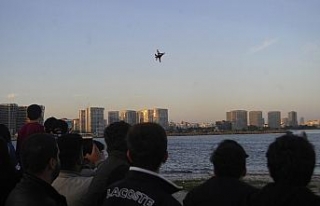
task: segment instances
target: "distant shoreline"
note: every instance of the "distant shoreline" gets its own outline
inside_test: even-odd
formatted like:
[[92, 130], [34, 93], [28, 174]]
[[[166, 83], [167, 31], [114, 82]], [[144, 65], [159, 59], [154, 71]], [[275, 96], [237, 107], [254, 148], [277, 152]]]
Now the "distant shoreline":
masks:
[[170, 136], [188, 136], [205, 135], [223, 135], [240, 134], [260, 134], [277, 133], [284, 133], [288, 131], [289, 130], [264, 130], [262, 131], [221, 131], [203, 132], [167, 132], [167, 135]]

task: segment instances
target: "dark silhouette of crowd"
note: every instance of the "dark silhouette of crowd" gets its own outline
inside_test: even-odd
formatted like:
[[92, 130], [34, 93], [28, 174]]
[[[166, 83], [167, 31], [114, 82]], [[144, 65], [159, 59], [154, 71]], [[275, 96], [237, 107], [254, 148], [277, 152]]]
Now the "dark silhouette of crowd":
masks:
[[273, 182], [267, 184], [261, 188], [256, 188], [244, 182], [243, 178], [247, 174], [246, 163], [248, 156], [244, 148], [236, 141], [226, 139], [220, 142], [210, 156], [214, 175], [206, 181], [190, 190], [186, 195], [183, 200], [175, 198], [175, 194], [183, 189], [159, 174], [159, 170], [169, 157], [166, 131], [159, 125], [155, 123], [142, 123], [131, 125], [122, 121], [113, 123], [107, 126], [104, 131], [105, 146], [100, 142], [91, 138], [84, 138], [80, 134], [72, 132], [65, 120], [49, 117], [42, 126], [39, 121], [42, 114], [41, 107], [33, 103], [27, 109], [28, 120], [18, 133], [16, 148], [12, 145], [10, 131], [6, 125], [0, 123], [0, 204], [8, 206], [35, 206], [39, 205], [58, 206], [86, 206], [141, 205], [167, 205], [204, 206], [208, 205], [227, 206], [320, 206], [320, 197], [316, 195], [307, 187], [311, 180], [316, 162], [316, 156], [314, 146], [309, 142], [305, 133], [301, 136], [288, 133], [277, 138], [270, 144], [266, 153], [268, 170]]

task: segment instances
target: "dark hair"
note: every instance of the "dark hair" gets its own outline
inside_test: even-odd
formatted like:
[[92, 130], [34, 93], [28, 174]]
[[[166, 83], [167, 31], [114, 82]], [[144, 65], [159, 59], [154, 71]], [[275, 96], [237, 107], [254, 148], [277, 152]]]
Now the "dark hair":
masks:
[[108, 152], [116, 150], [126, 152], [127, 150], [126, 136], [131, 126], [131, 125], [123, 121], [119, 121], [121, 122], [115, 122], [106, 127], [104, 131], [104, 137]]
[[97, 147], [99, 150], [99, 151], [103, 151], [105, 148], [104, 144], [96, 140], [93, 140], [93, 142]]
[[42, 108], [38, 105], [37, 104], [33, 104], [27, 107], [27, 117], [31, 120], [36, 120], [41, 117], [42, 112]]
[[59, 159], [60, 157], [61, 169], [64, 170], [73, 170], [74, 166], [79, 165], [82, 163], [83, 155], [82, 157], [82, 152], [83, 144], [82, 137], [80, 134], [74, 133], [69, 133], [71, 134], [66, 134], [61, 136], [57, 138], [57, 142], [60, 150]]
[[305, 138], [291, 134], [287, 134], [277, 138], [274, 142], [270, 144], [268, 150], [266, 154], [267, 158], [267, 163], [270, 175], [276, 183], [278, 182], [283, 183], [288, 185], [301, 186], [306, 186], [310, 182], [313, 172], [315, 165], [315, 153], [313, 145]]
[[53, 134], [61, 135], [69, 133], [68, 132], [68, 126], [67, 122], [61, 119], [56, 120], [53, 124], [53, 129], [52, 127], [53, 131], [52, 130]]
[[11, 141], [11, 135], [9, 130], [7, 126], [3, 124], [0, 124], [0, 137], [1, 137], [8, 143], [12, 142]]
[[130, 152], [132, 160], [132, 165], [151, 170], [153, 171], [159, 168], [164, 161], [167, 153], [167, 136], [165, 130], [159, 125], [155, 123], [140, 123], [132, 126], [128, 133], [127, 139], [128, 149]]
[[239, 178], [245, 174], [246, 170], [246, 159], [248, 156], [242, 146], [235, 141], [233, 140], [223, 140], [218, 146], [211, 156], [210, 159], [214, 166], [214, 171], [217, 176], [223, 176]]
[[47, 133], [52, 133], [53, 131], [55, 120], [56, 121], [58, 120], [54, 117], [50, 117], [46, 119], [44, 123], [45, 131]]
[[23, 145], [22, 149], [22, 153], [21, 157], [22, 165], [23, 170], [29, 172], [33, 174], [36, 174], [42, 172], [46, 167], [48, 163], [51, 158], [57, 159], [58, 151], [58, 147], [55, 139], [52, 135], [44, 133], [40, 133], [38, 134], [34, 134], [29, 137], [25, 142]]

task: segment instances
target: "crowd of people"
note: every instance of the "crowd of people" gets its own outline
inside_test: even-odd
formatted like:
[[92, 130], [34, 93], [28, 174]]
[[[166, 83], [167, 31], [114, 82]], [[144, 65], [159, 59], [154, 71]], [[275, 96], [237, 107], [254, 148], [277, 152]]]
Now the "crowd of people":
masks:
[[[43, 124], [38, 123], [42, 113], [40, 105], [32, 104], [27, 109], [28, 121], [18, 132], [16, 149], [12, 144], [9, 130], [4, 124], [0, 124], [0, 151], [1, 205], [10, 206], [44, 206], [116, 206], [123, 205], [136, 206], [140, 205], [147, 206], [158, 205], [177, 206], [181, 205], [190, 206], [204, 206], [208, 205], [227, 206], [282, 206], [286, 205], [295, 206], [320, 206], [320, 197], [316, 195], [307, 187], [312, 177], [316, 162], [316, 156], [314, 148], [307, 138], [288, 133], [276, 138], [269, 146], [266, 153], [268, 170], [273, 181], [262, 188], [256, 188], [241, 180], [246, 174], [246, 160], [248, 156], [243, 147], [234, 140], [223, 140], [212, 153], [210, 159], [213, 165], [214, 176], [187, 193], [181, 203], [172, 195], [182, 188], [161, 176], [158, 171], [168, 158], [167, 141], [166, 131], [159, 125], [155, 123], [140, 123], [132, 126], [122, 121], [110, 124], [105, 128], [104, 135], [106, 146], [92, 139], [84, 139], [80, 134], [70, 132], [67, 122], [50, 116]], [[106, 160], [103, 150], [108, 153]]]

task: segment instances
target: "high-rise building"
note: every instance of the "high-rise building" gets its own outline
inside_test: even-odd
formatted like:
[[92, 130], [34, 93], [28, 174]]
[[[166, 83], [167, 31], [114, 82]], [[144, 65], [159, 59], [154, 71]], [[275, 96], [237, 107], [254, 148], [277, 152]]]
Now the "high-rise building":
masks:
[[[11, 134], [12, 135], [16, 134], [19, 130], [27, 121], [27, 107], [29, 106], [18, 106], [17, 104], [13, 103], [9, 103], [7, 104], [0, 104], [0, 123], [5, 124], [8, 128]], [[42, 111], [41, 118], [40, 116], [39, 123], [43, 125], [44, 119], [45, 107], [42, 105], [38, 105], [41, 107]]]
[[79, 132], [81, 133], [85, 133], [89, 131], [86, 131], [86, 110], [79, 110]]
[[145, 110], [140, 110], [138, 113], [138, 121], [139, 123], [148, 122], [153, 122], [153, 110], [151, 109], [143, 109]]
[[306, 125], [305, 122], [304, 117], [300, 117], [300, 120], [299, 125]]
[[7, 126], [9, 130], [12, 135], [16, 133], [18, 131], [16, 118], [17, 118], [18, 109], [18, 105], [13, 103], [10, 103], [6, 104], [0, 104], [0, 123], [1, 123]]
[[153, 114], [153, 120], [154, 122], [159, 124], [160, 125], [164, 128], [167, 129], [168, 127], [168, 109], [155, 108]]
[[227, 112], [226, 115], [227, 121], [230, 121], [232, 125], [232, 130], [240, 130], [247, 129], [248, 127], [247, 115], [247, 111], [243, 110], [232, 110], [234, 111]]
[[297, 127], [298, 125], [298, 123], [297, 112], [293, 111], [290, 111], [288, 114], [288, 125], [291, 127]]
[[16, 119], [17, 125], [17, 130], [19, 130], [27, 121], [27, 106], [18, 106], [18, 110]]
[[103, 136], [104, 128], [105, 128], [104, 113], [104, 108], [96, 107], [88, 107], [86, 110], [85, 117], [86, 115], [86, 132], [92, 133], [94, 136], [101, 137]]
[[262, 111], [250, 111], [249, 114], [249, 125], [259, 127], [257, 128], [262, 128], [264, 124], [263, 118], [262, 115]]
[[108, 114], [108, 124], [113, 124], [111, 123], [118, 122], [120, 120], [119, 111], [109, 111]]
[[281, 112], [279, 111], [269, 111], [268, 114], [268, 125], [270, 129], [280, 129], [281, 125]]
[[131, 125], [133, 125], [137, 123], [137, 112], [133, 110], [124, 110], [120, 112], [120, 120], [124, 121]]

